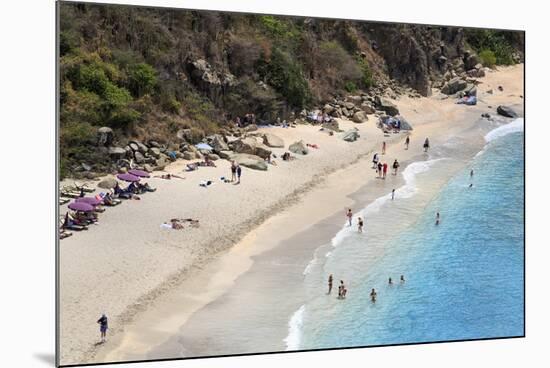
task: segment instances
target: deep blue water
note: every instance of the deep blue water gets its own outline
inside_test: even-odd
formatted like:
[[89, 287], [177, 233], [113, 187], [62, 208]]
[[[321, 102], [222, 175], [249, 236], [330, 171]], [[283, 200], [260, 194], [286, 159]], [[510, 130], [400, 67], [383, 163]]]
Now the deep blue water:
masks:
[[[524, 211], [524, 193], [523, 132], [519, 131], [491, 140], [482, 154], [474, 158], [472, 165], [455, 175], [425, 207], [414, 224], [389, 241], [388, 250], [362, 277], [360, 285], [351, 290], [348, 298], [323, 320], [318, 312], [309, 315], [306, 303], [299, 345], [300, 349], [339, 347], [516, 336], [524, 335]], [[373, 304], [368, 297], [372, 286], [378, 290], [378, 301]], [[441, 211], [442, 221], [438, 227], [433, 224], [436, 211]], [[393, 271], [394, 285], [388, 285], [386, 274]], [[475, 172], [472, 189], [467, 187], [471, 181], [469, 174], [471, 167]], [[406, 282], [402, 284], [398, 281], [399, 274], [404, 274]]]

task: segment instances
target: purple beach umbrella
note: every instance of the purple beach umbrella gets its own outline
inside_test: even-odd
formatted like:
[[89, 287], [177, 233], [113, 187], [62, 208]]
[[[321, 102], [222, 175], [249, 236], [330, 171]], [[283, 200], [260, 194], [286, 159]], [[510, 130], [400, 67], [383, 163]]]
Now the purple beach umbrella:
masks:
[[142, 170], [132, 169], [133, 170], [129, 170], [128, 173], [136, 176], [139, 177], [149, 178], [150, 176], [151, 175], [147, 172]]
[[68, 208], [75, 211], [90, 212], [94, 210], [94, 207], [91, 205], [87, 203], [83, 202], [73, 202], [68, 205]]
[[82, 198], [77, 198], [76, 197], [75, 202], [81, 203], [85, 203], [89, 204], [93, 206], [96, 206], [103, 203], [103, 201], [94, 197], [80, 197]]
[[118, 179], [129, 182], [136, 182], [140, 180], [141, 179], [137, 176], [128, 173], [126, 174], [118, 174], [117, 177]]

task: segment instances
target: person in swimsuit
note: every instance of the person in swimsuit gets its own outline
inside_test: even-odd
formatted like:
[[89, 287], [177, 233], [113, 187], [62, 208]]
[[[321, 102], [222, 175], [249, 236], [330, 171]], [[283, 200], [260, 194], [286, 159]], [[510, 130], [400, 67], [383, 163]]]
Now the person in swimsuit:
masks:
[[406, 282], [405, 281], [404, 275], [401, 275], [400, 278], [400, 282], [402, 283]]
[[426, 138], [423, 146], [424, 150], [424, 152], [428, 152], [428, 150], [430, 146], [429, 140], [430, 139]]
[[392, 189], [391, 199], [394, 200], [395, 194], [395, 189]]
[[237, 184], [240, 184], [242, 170], [240, 166], [241, 165], [237, 165], [236, 169], [237, 177]]
[[436, 220], [435, 225], [439, 225], [440, 221], [440, 214], [438, 211], [436, 214]]
[[373, 304], [376, 300], [377, 294], [374, 288], [371, 291], [370, 295], [372, 303], [373, 301]]
[[237, 168], [236, 164], [234, 160], [232, 160], [231, 163], [231, 182], [234, 182], [236, 179], [236, 174]]
[[389, 285], [392, 285], [393, 283], [392, 279], [393, 278], [389, 277], [388, 282]]
[[387, 142], [383, 141], [382, 146], [382, 154], [384, 155], [386, 152], [386, 143]]
[[331, 292], [333, 284], [333, 276], [334, 275], [330, 274], [328, 280], [328, 293], [326, 294], [331, 294]]
[[375, 153], [372, 160], [373, 164], [373, 167], [371, 167], [376, 169], [378, 164], [379, 159], [378, 158], [378, 153]]
[[97, 321], [97, 322], [100, 326], [101, 342], [104, 343], [106, 338], [106, 334], [108, 327], [108, 320], [106, 315], [105, 314], [101, 314], [103, 315]]
[[361, 217], [359, 217], [358, 220], [358, 231], [362, 233], [363, 231], [363, 221]]
[[405, 150], [408, 150], [410, 142], [410, 138], [411, 137], [407, 136], [405, 142]]
[[383, 179], [385, 179], [387, 174], [388, 167], [387, 163], [384, 163], [383, 166]]
[[383, 166], [381, 162], [378, 162], [378, 168], [377, 173], [378, 171], [378, 177], [381, 178], [382, 176], [382, 170]]
[[346, 214], [347, 218], [348, 217], [349, 226], [352, 226], [352, 220], [353, 214], [351, 209], [348, 209], [347, 213]]

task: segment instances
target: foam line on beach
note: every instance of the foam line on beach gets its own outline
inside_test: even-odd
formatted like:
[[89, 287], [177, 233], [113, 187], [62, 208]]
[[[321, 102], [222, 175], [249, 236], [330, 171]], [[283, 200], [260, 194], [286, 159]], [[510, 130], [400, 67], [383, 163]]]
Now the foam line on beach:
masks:
[[507, 124], [498, 127], [492, 130], [486, 134], [484, 138], [486, 142], [490, 142], [494, 140], [512, 133], [524, 131], [524, 118], [518, 118]]
[[[416, 184], [416, 176], [427, 171], [436, 163], [446, 158], [439, 158], [426, 161], [420, 161], [412, 163], [406, 167], [402, 174], [402, 175], [406, 183], [395, 191], [395, 195], [401, 198], [411, 198], [416, 192], [418, 190]], [[391, 200], [391, 192], [380, 197], [368, 205], [356, 215], [354, 217], [354, 221], [359, 217], [363, 217], [367, 222], [368, 216], [378, 212], [387, 201]], [[331, 243], [333, 247], [338, 246], [343, 240], [345, 238], [351, 234], [356, 233], [356, 229], [352, 226], [349, 226], [347, 222], [346, 222], [341, 230], [332, 238]]]
[[284, 340], [286, 347], [286, 351], [295, 350], [299, 350], [302, 336], [303, 317], [305, 310], [305, 305], [302, 305], [292, 316], [288, 324], [289, 328], [289, 332], [287, 336]]

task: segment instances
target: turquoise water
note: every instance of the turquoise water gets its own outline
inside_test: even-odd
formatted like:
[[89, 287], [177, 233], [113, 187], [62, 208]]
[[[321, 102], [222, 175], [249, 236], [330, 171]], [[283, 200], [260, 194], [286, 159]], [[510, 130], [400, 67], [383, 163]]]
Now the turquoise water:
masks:
[[[522, 122], [487, 134], [487, 146], [467, 167], [454, 176], [415, 216], [414, 223], [386, 242], [384, 253], [363, 272], [350, 266], [343, 270], [353, 276], [353, 284], [345, 301], [328, 301], [306, 303], [292, 318], [287, 343], [290, 349], [310, 349], [468, 339], [520, 336], [524, 334], [524, 188], [523, 135]], [[343, 240], [325, 262], [350, 262], [350, 253], [344, 256], [346, 247], [354, 249], [353, 239]], [[372, 287], [378, 291], [377, 303], [370, 302], [369, 294]], [[438, 227], [434, 225], [436, 211], [441, 212], [442, 222]], [[402, 273], [407, 281], [401, 284], [398, 279]], [[356, 252], [354, 256], [360, 264], [362, 256]], [[475, 173], [473, 179], [468, 175], [472, 167]], [[394, 284], [388, 285], [388, 276], [392, 276]], [[370, 220], [367, 215], [367, 234]], [[365, 239], [365, 247], [369, 247], [369, 241]]]

